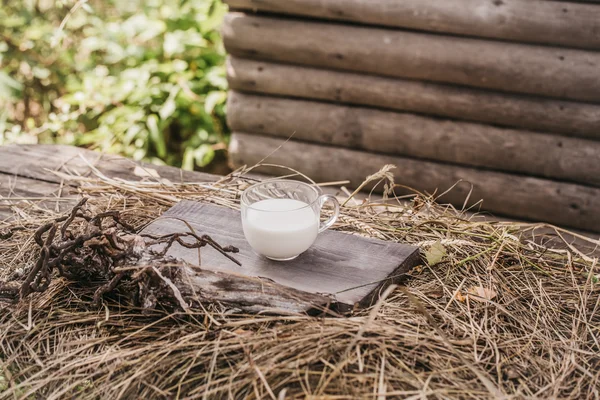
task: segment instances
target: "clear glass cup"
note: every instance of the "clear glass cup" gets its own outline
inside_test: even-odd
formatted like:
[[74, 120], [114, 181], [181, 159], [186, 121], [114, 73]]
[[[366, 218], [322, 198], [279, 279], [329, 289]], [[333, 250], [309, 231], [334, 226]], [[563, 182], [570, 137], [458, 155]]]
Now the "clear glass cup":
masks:
[[[337, 220], [339, 213], [339, 204], [336, 198], [330, 195], [323, 195], [319, 187], [299, 181], [282, 179], [266, 181], [252, 185], [243, 192], [241, 198], [241, 215], [244, 234], [251, 247], [258, 253], [272, 260], [281, 261], [292, 260], [308, 249], [316, 240], [318, 233], [322, 232], [331, 226]], [[320, 216], [323, 205], [329, 201], [334, 205], [334, 215], [325, 221], [320, 223]]]

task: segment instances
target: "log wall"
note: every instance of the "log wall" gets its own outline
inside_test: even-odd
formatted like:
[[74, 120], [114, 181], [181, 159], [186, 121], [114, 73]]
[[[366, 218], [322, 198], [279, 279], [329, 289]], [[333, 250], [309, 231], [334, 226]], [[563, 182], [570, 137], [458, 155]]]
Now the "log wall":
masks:
[[[230, 9], [221, 32], [229, 55], [227, 72], [231, 90], [228, 102], [228, 122], [234, 134], [230, 151], [234, 166], [261, 161], [266, 149], [276, 148], [293, 134], [292, 138], [270, 158], [323, 180], [352, 179], [354, 186], [385, 163], [398, 163], [398, 182], [419, 190], [443, 191], [462, 179], [473, 185], [472, 199], [483, 199], [483, 208], [500, 214], [600, 231], [600, 205], [596, 200], [600, 186], [600, 5], [598, 1], [580, 2], [541, 0], [315, 0], [227, 0]], [[455, 189], [444, 200], [462, 206], [469, 191]]]
[[273, 13], [396, 28], [400, 28], [506, 40], [524, 43], [536, 43], [588, 49], [600, 49], [600, 31], [597, 24], [600, 19], [600, 8], [587, 4], [567, 4], [563, 2], [543, 2], [527, 0], [443, 0], [283, 0], [226, 0], [231, 8], [250, 11], [255, 10]]

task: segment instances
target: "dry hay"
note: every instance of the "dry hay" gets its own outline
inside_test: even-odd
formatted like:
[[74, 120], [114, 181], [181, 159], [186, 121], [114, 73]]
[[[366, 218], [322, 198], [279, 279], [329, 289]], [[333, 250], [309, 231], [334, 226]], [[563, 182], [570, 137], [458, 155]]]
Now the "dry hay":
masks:
[[[16, 305], [7, 306], [0, 311], [0, 398], [13, 398], [322, 398], [335, 399], [358, 398], [600, 398], [600, 303], [597, 261], [567, 242], [561, 249], [545, 246], [543, 237], [532, 241], [532, 233], [541, 226], [512, 223], [488, 222], [436, 203], [432, 197], [416, 193], [409, 203], [348, 202], [335, 229], [359, 234], [421, 245], [427, 259], [404, 280], [405, 286], [384, 292], [376, 305], [341, 318], [300, 316], [244, 315], [216, 304], [185, 312], [165, 308], [149, 312], [107, 297], [100, 308], [92, 306], [93, 287], [55, 279], [46, 292], [33, 294]], [[166, 181], [125, 182], [98, 175], [92, 178], [64, 177], [80, 184], [80, 192], [89, 198], [88, 207], [95, 212], [118, 210], [128, 223], [140, 228], [181, 199], [193, 199], [237, 208], [239, 194], [251, 181], [236, 174], [215, 183], [177, 184]], [[0, 240], [0, 279], [22, 279], [37, 257], [32, 234], [37, 227], [57, 216], [38, 207], [20, 205], [17, 221], [0, 223], [0, 233], [19, 226], [10, 239]], [[553, 229], [554, 237], [565, 237], [565, 231]]]

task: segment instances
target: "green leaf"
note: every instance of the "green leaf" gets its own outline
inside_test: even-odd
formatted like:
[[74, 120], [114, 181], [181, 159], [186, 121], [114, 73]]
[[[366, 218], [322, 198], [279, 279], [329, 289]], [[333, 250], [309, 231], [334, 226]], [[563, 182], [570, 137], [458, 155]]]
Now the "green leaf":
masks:
[[0, 99], [11, 99], [16, 97], [19, 95], [23, 88], [22, 84], [17, 81], [4, 72], [0, 70]]
[[181, 35], [177, 34], [179, 31], [175, 32], [167, 32], [164, 37], [163, 49], [165, 56], [170, 57], [174, 54], [180, 53], [184, 51], [184, 46], [181, 40]]
[[162, 120], [166, 120], [173, 114], [177, 107], [176, 104], [175, 99], [180, 90], [179, 86], [174, 86], [171, 90], [168, 98], [162, 106], [159, 111], [159, 115]]
[[438, 240], [425, 252], [425, 257], [429, 265], [433, 266], [442, 262], [447, 255], [445, 248]]
[[195, 159], [194, 154], [194, 149], [190, 148], [187, 148], [184, 153], [181, 168], [185, 170], [193, 170], [194, 168]]
[[222, 91], [211, 91], [207, 96], [205, 100], [204, 109], [207, 114], [211, 114], [216, 106], [224, 103], [227, 97], [226, 92]]
[[165, 120], [171, 116], [174, 112], [176, 109], [176, 104], [174, 99], [170, 97], [169, 97], [162, 106], [159, 111], [159, 115], [161, 119]]
[[35, 65], [32, 69], [33, 74], [36, 78], [41, 79], [46, 79], [50, 77], [51, 73], [51, 71], [46, 68], [39, 67]]
[[224, 68], [219, 67], [217, 68], [211, 68], [206, 75], [206, 78], [211, 85], [217, 88], [221, 89], [226, 90], [228, 86]]
[[92, 14], [94, 13], [93, 8], [88, 4], [90, 3], [84, 2], [81, 6], [83, 10], [85, 10], [87, 13]]
[[226, 6], [220, 2], [214, 2], [212, 6], [212, 11], [206, 20], [199, 22], [201, 33], [207, 33], [214, 30], [220, 26], [223, 20], [224, 15], [227, 13], [227, 6]]
[[4, 134], [4, 133], [7, 129], [8, 109], [6, 109], [0, 113], [0, 136]]
[[194, 151], [194, 158], [196, 163], [199, 167], [203, 167], [209, 164], [214, 158], [215, 153], [212, 147], [208, 144], [204, 144]]
[[150, 114], [147, 119], [147, 124], [149, 131], [150, 135], [150, 139], [159, 157], [162, 158], [166, 157], [166, 145], [163, 133], [159, 128], [158, 123], [158, 118], [155, 114]]

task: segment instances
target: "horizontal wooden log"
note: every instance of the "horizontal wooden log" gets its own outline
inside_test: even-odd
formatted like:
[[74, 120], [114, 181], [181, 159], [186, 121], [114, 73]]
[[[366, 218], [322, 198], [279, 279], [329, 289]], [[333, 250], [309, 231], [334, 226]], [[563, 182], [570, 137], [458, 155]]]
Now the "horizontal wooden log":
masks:
[[[422, 191], [442, 193], [461, 180], [466, 181], [460, 183], [439, 200], [461, 206], [468, 197], [470, 205], [483, 198], [482, 208], [495, 213], [524, 219], [548, 222], [596, 232], [600, 231], [600, 189], [575, 184], [556, 182], [550, 180], [450, 165], [407, 158], [312, 144], [291, 140], [282, 145], [284, 140], [257, 135], [237, 132], [232, 135], [230, 146], [230, 157], [235, 166], [254, 165], [267, 156], [266, 163], [285, 165], [299, 170], [315, 179], [323, 181], [349, 179], [353, 187], [358, 186], [368, 175], [378, 171], [384, 164], [394, 164], [399, 168], [395, 170], [396, 182]], [[279, 169], [274, 170], [263, 166], [262, 172], [279, 173]], [[408, 193], [404, 188], [398, 188], [398, 193]]]
[[450, 83], [510, 92], [533, 94], [558, 98], [595, 102], [600, 102], [600, 80], [598, 74], [600, 63], [600, 52], [556, 48], [481, 40], [395, 30], [341, 25], [337, 24], [251, 16], [240, 13], [228, 13], [221, 32], [227, 49], [232, 54], [243, 57], [362, 72], [371, 74]]
[[358, 105], [374, 106], [380, 108], [413, 112], [535, 130], [596, 139], [600, 139], [600, 105], [489, 91], [456, 86], [346, 72], [251, 60], [234, 57], [228, 57], [227, 72], [230, 88], [248, 92], [313, 99]]
[[228, 123], [233, 131], [252, 132], [285, 138], [293, 134], [295, 139], [395, 155], [400, 155], [525, 174], [600, 186], [600, 141], [595, 141], [527, 131], [502, 128], [486, 125], [437, 119], [412, 114], [330, 104], [320, 102], [253, 95], [231, 91], [228, 103]]
[[505, 40], [527, 43], [536, 43], [590, 49], [600, 49], [600, 30], [597, 25], [600, 20], [600, 9], [595, 5], [523, 0], [382, 0], [226, 0], [231, 8], [332, 20], [346, 21], [364, 24], [437, 32]]

